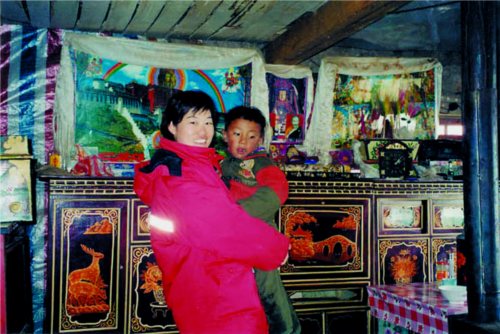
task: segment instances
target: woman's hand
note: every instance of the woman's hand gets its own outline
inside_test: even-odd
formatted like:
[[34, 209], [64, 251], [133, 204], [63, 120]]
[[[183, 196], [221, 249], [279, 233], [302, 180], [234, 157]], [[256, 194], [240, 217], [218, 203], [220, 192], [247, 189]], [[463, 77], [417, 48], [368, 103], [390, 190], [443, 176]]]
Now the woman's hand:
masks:
[[[281, 266], [285, 265], [288, 260], [289, 256], [289, 252], [287, 252], [286, 256], [280, 265]], [[290, 244], [288, 250], [292, 249], [291, 248], [291, 245]]]

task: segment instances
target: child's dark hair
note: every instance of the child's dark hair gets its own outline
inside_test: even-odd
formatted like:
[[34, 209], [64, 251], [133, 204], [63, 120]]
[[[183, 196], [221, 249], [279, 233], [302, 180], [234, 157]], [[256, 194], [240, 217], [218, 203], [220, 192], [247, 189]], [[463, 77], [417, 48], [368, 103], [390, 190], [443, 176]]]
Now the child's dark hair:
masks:
[[210, 111], [213, 122], [215, 128], [218, 118], [218, 113], [211, 97], [207, 94], [201, 91], [178, 91], [170, 97], [162, 114], [162, 118], [160, 128], [161, 134], [166, 138], [172, 140], [176, 139], [168, 129], [169, 124], [171, 123], [175, 126], [180, 123], [186, 114], [191, 111], [196, 114], [198, 112], [206, 110]]
[[225, 130], [227, 131], [229, 127], [232, 122], [238, 119], [242, 119], [255, 122], [260, 125], [261, 130], [260, 131], [261, 137], [265, 137], [266, 120], [263, 114], [258, 108], [245, 106], [238, 106], [233, 108], [228, 112], [224, 115], [225, 125]]

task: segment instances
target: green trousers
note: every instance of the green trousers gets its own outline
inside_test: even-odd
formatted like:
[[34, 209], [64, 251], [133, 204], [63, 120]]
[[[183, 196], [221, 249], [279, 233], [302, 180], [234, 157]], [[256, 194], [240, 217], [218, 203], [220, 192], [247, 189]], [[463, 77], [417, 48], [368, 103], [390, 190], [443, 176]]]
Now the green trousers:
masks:
[[284, 287], [278, 270], [266, 271], [256, 270], [255, 269], [255, 276], [260, 296], [268, 321], [270, 334], [300, 334], [301, 330], [299, 321], [289, 297]]

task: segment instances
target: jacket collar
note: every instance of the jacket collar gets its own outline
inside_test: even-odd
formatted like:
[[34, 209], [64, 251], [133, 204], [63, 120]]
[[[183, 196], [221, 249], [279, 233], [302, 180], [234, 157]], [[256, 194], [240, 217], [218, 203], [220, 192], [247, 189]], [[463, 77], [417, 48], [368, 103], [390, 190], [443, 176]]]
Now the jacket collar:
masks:
[[209, 162], [213, 165], [217, 167], [220, 160], [222, 160], [222, 156], [216, 153], [215, 148], [207, 148], [195, 146], [191, 146], [187, 145], [161, 137], [160, 140], [159, 147], [173, 152], [177, 154], [182, 160], [195, 160], [201, 162]]

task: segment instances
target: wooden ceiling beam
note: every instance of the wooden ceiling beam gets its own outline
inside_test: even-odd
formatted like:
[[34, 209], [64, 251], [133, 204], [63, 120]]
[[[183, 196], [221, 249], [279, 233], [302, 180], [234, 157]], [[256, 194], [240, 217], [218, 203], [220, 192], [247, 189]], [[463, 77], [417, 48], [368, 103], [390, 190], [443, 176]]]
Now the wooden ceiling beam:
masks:
[[385, 15], [406, 4], [407, 1], [370, 1], [329, 1], [315, 12], [303, 16], [291, 26], [288, 30], [266, 46], [263, 51], [268, 64], [287, 64], [291, 65], [300, 63], [321, 52], [385, 16]]

